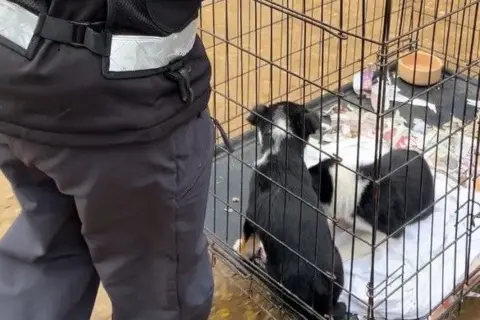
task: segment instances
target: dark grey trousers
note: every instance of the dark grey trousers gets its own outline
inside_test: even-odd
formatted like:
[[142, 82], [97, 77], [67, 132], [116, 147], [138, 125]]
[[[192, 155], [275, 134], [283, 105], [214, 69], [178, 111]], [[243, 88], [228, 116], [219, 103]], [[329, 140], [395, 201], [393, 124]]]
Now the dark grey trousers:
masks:
[[200, 116], [195, 118], [164, 139], [148, 144], [91, 149], [50, 147], [3, 136], [0, 148], [0, 167], [10, 182], [22, 208], [20, 215], [0, 241], [0, 320], [86, 320], [90, 318], [100, 279], [112, 301], [114, 320], [203, 320], [208, 318], [213, 297], [213, 280], [206, 239], [203, 232], [214, 142], [212, 121], [205, 110]]

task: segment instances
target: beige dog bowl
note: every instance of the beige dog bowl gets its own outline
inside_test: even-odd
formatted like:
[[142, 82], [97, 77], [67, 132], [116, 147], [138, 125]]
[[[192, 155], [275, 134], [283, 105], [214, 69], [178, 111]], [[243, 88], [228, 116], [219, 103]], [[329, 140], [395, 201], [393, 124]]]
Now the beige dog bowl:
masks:
[[441, 80], [443, 65], [442, 60], [425, 52], [419, 51], [415, 55], [415, 52], [401, 58], [398, 64], [398, 74], [402, 80], [412, 85], [423, 86], [433, 85]]

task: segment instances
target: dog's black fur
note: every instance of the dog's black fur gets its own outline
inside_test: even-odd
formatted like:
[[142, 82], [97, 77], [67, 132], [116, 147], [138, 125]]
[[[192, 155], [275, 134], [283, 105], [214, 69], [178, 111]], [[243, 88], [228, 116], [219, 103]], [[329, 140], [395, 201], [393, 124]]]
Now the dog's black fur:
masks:
[[[345, 304], [337, 302], [343, 286], [344, 277], [342, 261], [337, 249], [334, 245], [325, 217], [260, 174], [255, 172], [252, 176], [250, 184], [250, 196], [246, 215], [262, 228], [322, 270], [334, 275], [338, 285], [334, 284], [331, 279], [320, 273], [272, 237], [246, 220], [243, 227], [243, 238], [245, 242], [254, 235], [258, 235], [266, 252], [266, 272], [320, 314], [332, 314], [337, 319], [342, 319], [346, 312]], [[305, 140], [320, 127], [319, 119], [302, 105], [289, 102], [281, 102], [269, 106], [257, 106], [246, 120], [258, 129], [260, 140], [261, 156], [257, 162], [256, 169], [313, 206], [317, 206], [317, 195], [313, 187], [312, 179], [302, 157], [306, 142], [292, 136], [282, 136], [281, 129], [275, 129], [275, 124], [282, 126], [289, 132]], [[294, 308], [301, 312], [301, 308], [293, 304]], [[310, 315], [304, 314], [310, 320]]]
[[[423, 219], [433, 213], [434, 191], [434, 180], [428, 164], [422, 156], [414, 150], [398, 149], [387, 153], [380, 158], [380, 177], [384, 177], [398, 168], [403, 167], [379, 183], [378, 196], [379, 200], [377, 230], [393, 237], [397, 238], [401, 236], [404, 230], [403, 225], [408, 222], [412, 223]], [[334, 195], [334, 177], [332, 173], [335, 169], [335, 160], [327, 159], [309, 169], [312, 179], [314, 188], [323, 206], [328, 207], [333, 207]], [[366, 232], [371, 232], [374, 221], [374, 186], [372, 182], [357, 176], [357, 196], [358, 202], [356, 215], [363, 219], [357, 219], [356, 228]], [[338, 204], [354, 197], [356, 178], [355, 174], [339, 175], [337, 181], [338, 189], [336, 203]], [[374, 178], [374, 163], [359, 166], [359, 172], [366, 177]], [[341, 212], [337, 211], [337, 218], [341, 218], [353, 225], [354, 212]], [[347, 170], [338, 165], [336, 170]], [[407, 161], [412, 158], [416, 158], [406, 165]]]

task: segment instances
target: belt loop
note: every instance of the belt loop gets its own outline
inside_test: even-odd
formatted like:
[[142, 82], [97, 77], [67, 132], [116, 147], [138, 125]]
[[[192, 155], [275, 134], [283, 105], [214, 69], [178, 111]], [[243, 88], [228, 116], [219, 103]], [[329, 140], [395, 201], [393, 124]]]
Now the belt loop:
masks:
[[46, 17], [47, 17], [46, 14], [42, 13], [41, 12], [38, 16], [38, 21], [33, 34], [35, 35], [33, 36], [40, 36], [42, 30], [45, 23]]
[[85, 44], [85, 40], [87, 32], [87, 26], [82, 24], [73, 24], [72, 35], [72, 45], [77, 46], [84, 46]]
[[46, 18], [46, 14], [42, 13], [41, 12], [38, 16], [37, 24], [35, 27], [32, 38], [25, 53], [25, 57], [30, 60], [34, 57], [36, 53], [39, 46], [43, 40], [40, 36], [41, 31], [45, 23]]

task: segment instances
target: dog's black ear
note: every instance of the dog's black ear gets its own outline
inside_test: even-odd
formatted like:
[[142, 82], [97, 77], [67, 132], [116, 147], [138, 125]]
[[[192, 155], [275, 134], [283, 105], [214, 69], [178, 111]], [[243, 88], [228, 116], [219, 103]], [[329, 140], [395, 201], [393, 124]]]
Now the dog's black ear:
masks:
[[261, 104], [256, 106], [250, 111], [250, 112], [249, 116], [245, 119], [252, 125], [257, 125], [260, 118], [259, 119], [258, 115], [262, 115], [263, 116], [267, 110], [267, 106], [263, 104]]
[[305, 110], [305, 132], [306, 136], [313, 134], [319, 129], [320, 129], [321, 125], [319, 117], [316, 113]]
[[315, 113], [310, 111], [303, 106], [299, 105], [295, 105], [289, 109], [289, 117], [296, 133], [300, 136], [305, 139], [310, 135], [314, 133], [319, 129], [321, 125], [319, 116]]

